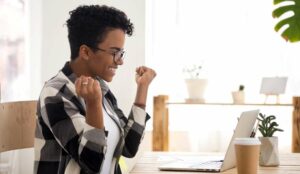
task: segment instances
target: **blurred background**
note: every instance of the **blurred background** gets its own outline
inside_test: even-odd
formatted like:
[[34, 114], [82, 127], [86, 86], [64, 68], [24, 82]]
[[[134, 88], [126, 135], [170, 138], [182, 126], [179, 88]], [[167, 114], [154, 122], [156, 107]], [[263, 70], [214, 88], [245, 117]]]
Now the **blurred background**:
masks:
[[[169, 96], [170, 101], [184, 101], [188, 96], [184, 81], [183, 68], [192, 65], [198, 65], [202, 67], [198, 77], [208, 79], [204, 96], [206, 102], [227, 103], [232, 103], [231, 92], [238, 90], [239, 85], [245, 85], [245, 103], [263, 103], [265, 95], [260, 94], [261, 81], [263, 77], [288, 77], [285, 93], [280, 96], [280, 103], [292, 103], [292, 96], [300, 95], [300, 79], [298, 67], [300, 63], [299, 54], [299, 43], [288, 43], [274, 29], [274, 25], [279, 20], [272, 17], [272, 11], [274, 7], [272, 0], [261, 1], [257, 0], [247, 1], [242, 0], [214, 1], [180, 0], [80, 0], [0, 0], [0, 68], [1, 102], [28, 100], [37, 100], [41, 89], [45, 81], [55, 75], [70, 58], [70, 54], [65, 23], [69, 16], [68, 12], [83, 4], [104, 4], [118, 8], [124, 11], [135, 25], [135, 30], [132, 37], [127, 38], [125, 48], [127, 53], [124, 65], [118, 69], [117, 75], [110, 86], [119, 100], [119, 104], [126, 114], [130, 111], [134, 98], [136, 86], [134, 81], [135, 67], [143, 64], [156, 70], [157, 76], [150, 88], [147, 105], [147, 111], [151, 116], [153, 112], [153, 97], [161, 94]], [[252, 106], [239, 106], [175, 105], [169, 104], [170, 151], [202, 151], [221, 152], [225, 151], [240, 113], [245, 110], [260, 109], [262, 113], [276, 115], [280, 126], [285, 131], [278, 134], [280, 152], [290, 152], [291, 146], [291, 139], [292, 107]], [[14, 173], [32, 173], [32, 165], [33, 155], [32, 149], [27, 149], [11, 155], [1, 154], [1, 162], [13, 158], [15, 166]], [[152, 119], [147, 126], [147, 132], [139, 153], [152, 150]], [[128, 169], [132, 167], [135, 159], [127, 161]], [[275, 99], [271, 98], [269, 102], [274, 103]]]

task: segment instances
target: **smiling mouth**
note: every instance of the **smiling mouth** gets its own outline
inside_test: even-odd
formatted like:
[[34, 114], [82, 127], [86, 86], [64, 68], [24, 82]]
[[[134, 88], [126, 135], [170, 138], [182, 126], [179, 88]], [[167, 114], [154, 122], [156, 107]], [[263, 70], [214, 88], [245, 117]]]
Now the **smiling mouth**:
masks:
[[116, 73], [116, 70], [117, 68], [110, 67], [109, 70], [110, 71], [114, 74]]

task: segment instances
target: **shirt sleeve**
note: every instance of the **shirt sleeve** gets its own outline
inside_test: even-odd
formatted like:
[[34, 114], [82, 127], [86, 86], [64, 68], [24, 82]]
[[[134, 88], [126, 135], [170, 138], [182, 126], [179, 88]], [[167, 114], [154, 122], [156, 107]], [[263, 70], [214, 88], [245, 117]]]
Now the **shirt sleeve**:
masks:
[[[47, 95], [47, 97], [40, 98], [41, 116], [44, 121], [46, 125], [52, 133], [55, 140], [67, 154], [68, 154], [79, 164], [80, 168], [88, 173], [96, 173], [100, 171], [106, 150], [107, 140], [107, 132], [103, 129], [98, 129], [93, 127], [86, 123], [84, 113], [80, 112], [78, 108], [78, 101], [77, 106], [74, 102], [75, 96], [70, 100], [67, 99], [59, 92], [54, 95]], [[48, 88], [46, 93], [55, 93], [54, 89]]]
[[129, 114], [127, 123], [124, 128], [125, 132], [125, 144], [124, 146], [122, 155], [126, 157], [130, 158], [134, 157], [138, 150], [139, 146], [144, 134], [146, 123], [150, 118], [150, 116], [141, 108], [134, 105], [133, 104], [130, 114]]

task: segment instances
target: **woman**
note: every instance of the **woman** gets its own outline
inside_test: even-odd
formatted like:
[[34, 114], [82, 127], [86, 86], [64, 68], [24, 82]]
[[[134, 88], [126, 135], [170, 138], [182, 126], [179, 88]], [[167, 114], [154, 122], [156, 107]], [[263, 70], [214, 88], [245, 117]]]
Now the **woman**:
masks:
[[136, 78], [137, 88], [136, 97], [129, 116], [125, 117], [121, 109], [119, 108], [115, 97], [110, 90], [107, 83], [112, 81], [118, 67], [123, 64], [124, 58], [124, 52], [125, 34], [131, 36], [133, 31], [133, 25], [127, 17], [125, 13], [112, 7], [93, 5], [89, 6], [81, 6], [70, 12], [70, 17], [67, 21], [68, 35], [71, 52], [71, 60], [65, 64], [58, 74], [45, 83], [39, 98], [35, 146], [35, 173], [99, 173], [103, 174], [114, 173], [121, 173], [118, 163], [119, 156], [133, 157], [137, 151], [145, 128], [146, 122], [150, 117], [145, 111], [148, 87], [156, 74], [155, 71], [150, 68], [143, 66], [136, 68]]

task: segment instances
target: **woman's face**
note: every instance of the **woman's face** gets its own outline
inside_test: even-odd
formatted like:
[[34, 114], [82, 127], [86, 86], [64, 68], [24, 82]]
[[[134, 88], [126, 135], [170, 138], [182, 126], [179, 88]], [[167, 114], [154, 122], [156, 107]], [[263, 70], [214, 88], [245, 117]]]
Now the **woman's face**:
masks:
[[125, 39], [125, 34], [123, 30], [119, 29], [115, 29], [108, 32], [103, 42], [97, 45], [96, 51], [94, 51], [89, 59], [88, 64], [89, 69], [92, 76], [98, 76], [104, 80], [108, 82], [112, 81], [113, 77], [116, 73], [118, 66], [123, 64], [123, 60], [116, 62], [114, 60], [114, 55], [118, 55], [117, 52], [122, 51], [123, 51]]

